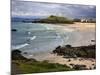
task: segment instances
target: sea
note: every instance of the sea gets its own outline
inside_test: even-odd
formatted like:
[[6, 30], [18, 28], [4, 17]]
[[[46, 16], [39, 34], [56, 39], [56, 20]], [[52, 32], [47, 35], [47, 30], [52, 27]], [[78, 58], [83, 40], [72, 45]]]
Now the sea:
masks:
[[36, 56], [41, 55], [41, 56], [47, 53], [52, 53], [52, 52], [55, 48], [59, 46], [63, 46], [69, 44], [73, 46], [77, 46], [86, 45], [92, 44], [91, 43], [90, 39], [91, 40], [95, 39], [95, 31], [90, 31], [86, 32], [76, 31], [75, 28], [66, 28], [66, 30], [63, 30], [63, 27], [59, 25], [53, 24], [36, 23], [31, 23], [17, 22], [12, 22], [11, 25], [11, 29], [15, 29], [18, 31], [11, 31], [11, 49], [13, 50], [18, 49], [22, 51], [23, 55], [27, 56], [28, 57], [33, 57], [32, 55]]

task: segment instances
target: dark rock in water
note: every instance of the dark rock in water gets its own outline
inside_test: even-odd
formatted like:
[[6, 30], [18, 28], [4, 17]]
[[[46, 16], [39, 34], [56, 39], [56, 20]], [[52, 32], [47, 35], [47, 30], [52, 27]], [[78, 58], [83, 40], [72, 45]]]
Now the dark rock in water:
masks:
[[10, 31], [17, 31], [17, 29], [13, 29]]
[[91, 42], [95, 42], [95, 40], [91, 40]]
[[73, 47], [71, 45], [66, 45], [65, 47], [69, 48]]
[[60, 46], [59, 46], [55, 49], [60, 49], [62, 47]]

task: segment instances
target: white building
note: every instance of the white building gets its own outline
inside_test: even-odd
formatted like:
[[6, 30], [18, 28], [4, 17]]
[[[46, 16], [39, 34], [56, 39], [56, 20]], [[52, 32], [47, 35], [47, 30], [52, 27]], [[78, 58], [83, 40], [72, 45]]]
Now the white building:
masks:
[[86, 22], [87, 24], [88, 20], [86, 19], [81, 19], [81, 22]]

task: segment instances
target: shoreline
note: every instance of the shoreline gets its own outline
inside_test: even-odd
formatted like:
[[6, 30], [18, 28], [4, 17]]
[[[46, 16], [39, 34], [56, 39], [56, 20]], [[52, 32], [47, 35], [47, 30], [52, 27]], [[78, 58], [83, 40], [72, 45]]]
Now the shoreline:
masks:
[[[78, 59], [74, 58], [68, 58], [69, 59], [65, 58], [64, 58], [61, 56], [55, 55], [57, 54], [47, 53], [49, 54], [45, 56], [43, 60], [40, 60], [41, 61], [46, 60], [51, 63], [56, 63], [63, 64], [64, 66], [64, 64], [69, 66], [72, 67], [71, 64], [78, 65], [76, 64], [83, 65], [87, 65], [85, 66], [89, 69], [94, 67], [96, 63], [96, 60], [92, 58], [86, 58], [88, 59], [84, 58], [76, 58]], [[62, 25], [58, 25], [58, 29], [62, 28], [61, 29], [62, 32], [62, 30], [66, 32], [66, 27], [67, 29], [70, 28], [75, 28], [76, 31], [81, 31], [86, 32], [84, 31], [88, 32], [86, 31], [91, 31], [95, 32], [95, 23], [74, 23], [76, 24], [65, 25], [67, 24]], [[69, 62], [68, 60], [70, 59], [72, 61]], [[36, 59], [39, 60], [38, 58]], [[56, 25], [55, 24], [55, 26], [56, 26]], [[90, 38], [89, 37], [89, 39], [90, 39]], [[76, 41], [76, 43], [77, 43], [77, 42]], [[34, 56], [33, 55], [33, 57], [34, 57]]]

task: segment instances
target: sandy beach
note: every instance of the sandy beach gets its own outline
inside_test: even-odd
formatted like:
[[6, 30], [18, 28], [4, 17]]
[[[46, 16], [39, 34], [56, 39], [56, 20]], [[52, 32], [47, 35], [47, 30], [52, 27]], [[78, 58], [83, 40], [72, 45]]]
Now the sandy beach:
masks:
[[73, 28], [78, 31], [95, 31], [96, 27], [96, 23], [86, 23], [76, 22], [73, 24], [62, 24], [58, 26], [65, 26], [61, 28], [63, 28], [63, 30], [67, 30], [64, 28]]

